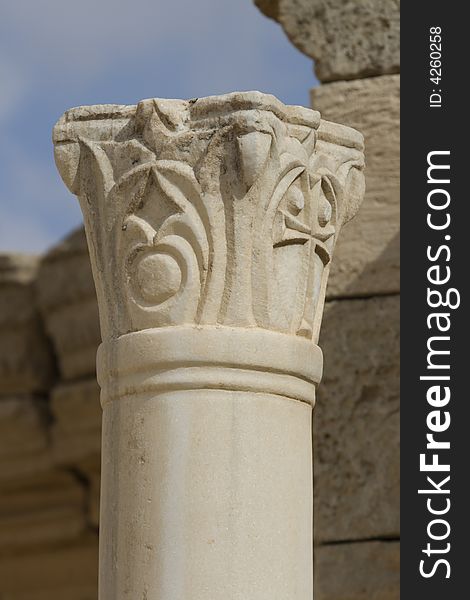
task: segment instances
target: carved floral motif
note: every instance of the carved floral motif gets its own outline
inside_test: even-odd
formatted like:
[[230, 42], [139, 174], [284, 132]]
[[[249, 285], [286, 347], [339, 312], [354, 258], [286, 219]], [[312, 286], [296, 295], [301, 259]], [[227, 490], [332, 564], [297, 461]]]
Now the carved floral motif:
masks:
[[89, 245], [95, 260], [95, 279], [101, 298], [114, 299], [101, 316], [103, 329], [113, 336], [147, 328], [183, 324], [258, 327], [317, 339], [329, 266], [339, 228], [363, 193], [361, 136], [347, 128], [321, 121], [317, 112], [283, 105], [273, 98], [255, 92], [188, 101], [147, 100], [134, 107], [91, 107], [68, 112], [54, 130], [58, 167], [71, 190], [79, 196], [88, 225]]

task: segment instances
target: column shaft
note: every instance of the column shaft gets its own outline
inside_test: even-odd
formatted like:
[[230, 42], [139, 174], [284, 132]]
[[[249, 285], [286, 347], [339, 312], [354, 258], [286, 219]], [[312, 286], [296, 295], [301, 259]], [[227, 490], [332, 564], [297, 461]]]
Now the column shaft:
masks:
[[287, 401], [275, 395], [213, 390], [170, 392], [138, 399], [130, 398], [110, 404], [104, 408], [103, 433], [100, 593], [101, 600], [145, 598], [179, 600], [196, 599], [248, 598], [255, 600], [291, 598], [310, 600], [312, 593], [312, 513], [311, 406], [297, 401]]

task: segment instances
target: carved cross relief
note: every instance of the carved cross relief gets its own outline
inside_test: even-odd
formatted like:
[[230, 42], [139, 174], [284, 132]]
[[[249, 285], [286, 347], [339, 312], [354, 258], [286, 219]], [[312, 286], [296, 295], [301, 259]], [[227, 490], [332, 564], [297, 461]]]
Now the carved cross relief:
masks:
[[285, 106], [271, 96], [252, 92], [186, 101], [148, 99], [133, 107], [106, 106], [71, 109], [55, 128], [56, 159], [63, 178], [73, 193], [78, 194], [85, 217], [102, 311], [102, 330], [112, 337], [152, 327], [179, 325], [227, 325], [248, 328], [257, 327], [304, 337], [317, 341], [330, 262], [340, 225], [353, 214], [363, 195], [363, 167], [362, 136], [349, 128], [322, 121], [317, 111]]

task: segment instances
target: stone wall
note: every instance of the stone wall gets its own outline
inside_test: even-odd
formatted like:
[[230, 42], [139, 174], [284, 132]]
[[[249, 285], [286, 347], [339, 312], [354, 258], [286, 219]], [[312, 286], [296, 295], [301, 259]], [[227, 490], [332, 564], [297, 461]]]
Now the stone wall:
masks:
[[[312, 103], [329, 118], [349, 123], [364, 133], [366, 142], [366, 197], [355, 221], [345, 228], [339, 242], [330, 281], [330, 303], [324, 317], [321, 343], [325, 353], [325, 372], [316, 411], [315, 478], [317, 488], [316, 521], [317, 542], [320, 546], [316, 553], [317, 600], [367, 599], [390, 600], [399, 597], [399, 214], [399, 75], [385, 75], [355, 81], [324, 84], [312, 90]], [[344, 543], [352, 554], [349, 568], [338, 571], [346, 589], [350, 589], [349, 572], [353, 569], [358, 591], [354, 596], [338, 594], [338, 580], [330, 577], [328, 568], [323, 567], [326, 555], [330, 563], [336, 554], [342, 563], [345, 551]]]
[[[87, 381], [80, 378], [77, 391], [71, 382], [65, 384], [56, 338], [48, 333], [49, 322], [43, 315], [54, 315], [39, 292], [40, 286], [69, 293], [75, 284], [76, 269], [70, 269], [64, 264], [58, 269], [54, 283], [44, 283], [44, 270], [50, 259], [16, 255], [2, 255], [0, 259], [0, 599], [16, 600], [63, 599], [91, 600], [97, 597], [97, 541], [96, 492], [92, 473], [96, 473], [100, 439], [100, 410], [91, 366], [91, 389], [83, 387]], [[75, 318], [88, 325], [90, 319], [78, 310]], [[68, 305], [73, 293], [63, 304]]]
[[320, 111], [323, 118], [354, 127], [364, 134], [366, 162], [366, 197], [355, 219], [342, 230], [334, 257], [320, 342], [325, 356], [325, 370], [314, 415], [315, 501], [315, 600], [393, 600], [399, 597], [399, 188], [399, 0], [255, 0], [255, 4], [269, 17], [275, 19], [295, 46], [314, 60], [315, 73], [322, 84], [311, 90], [312, 107]]

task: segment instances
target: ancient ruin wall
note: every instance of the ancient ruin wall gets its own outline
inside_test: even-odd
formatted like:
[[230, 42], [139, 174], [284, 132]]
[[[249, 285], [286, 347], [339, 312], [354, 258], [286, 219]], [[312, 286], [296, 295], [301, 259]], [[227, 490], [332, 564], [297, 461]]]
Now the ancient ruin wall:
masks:
[[321, 84], [311, 90], [311, 104], [326, 118], [355, 127], [365, 135], [366, 196], [357, 216], [344, 230], [335, 252], [321, 337], [325, 358], [325, 372], [318, 394], [314, 441], [316, 567], [315, 572], [315, 600], [367, 599], [393, 600], [399, 597], [399, 224], [399, 70], [399, 0], [376, 0], [345, 2], [341, 0], [255, 0], [255, 4], [269, 17], [278, 21], [291, 42], [302, 52], [313, 59], [315, 73]]

